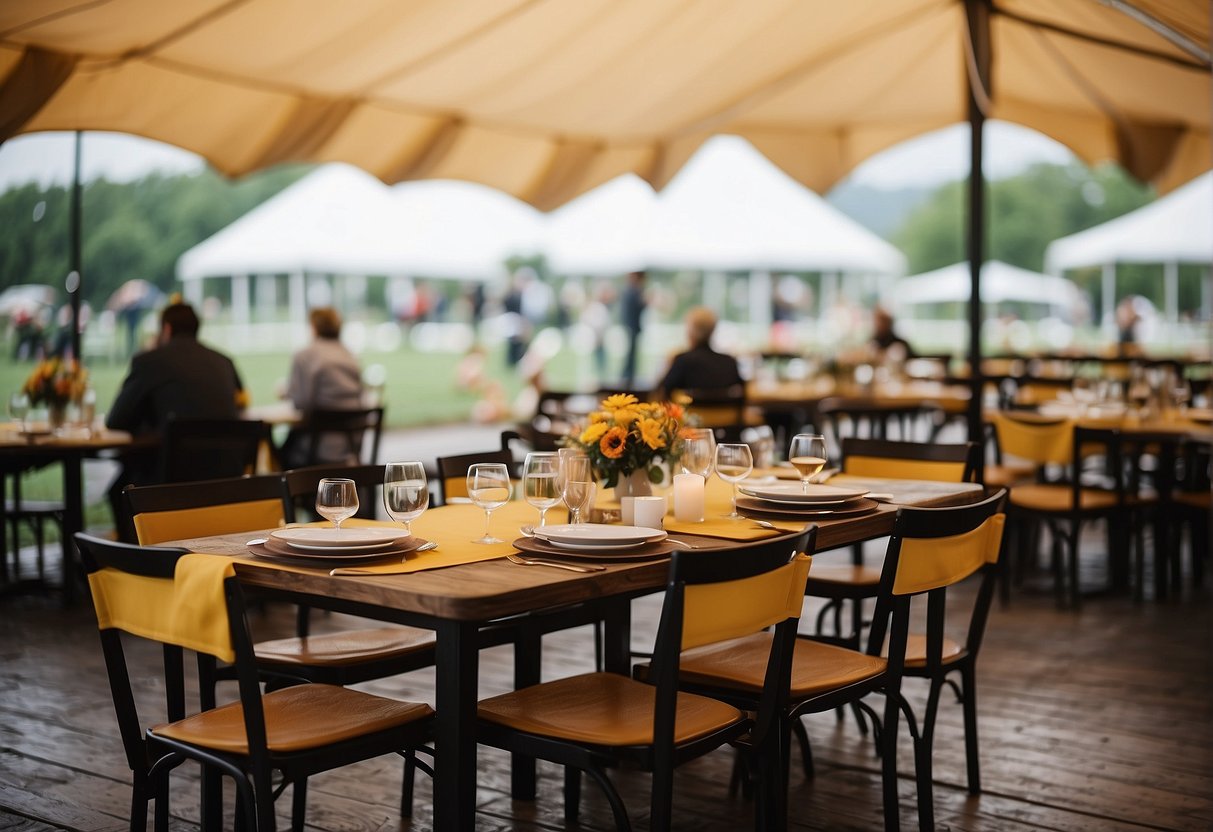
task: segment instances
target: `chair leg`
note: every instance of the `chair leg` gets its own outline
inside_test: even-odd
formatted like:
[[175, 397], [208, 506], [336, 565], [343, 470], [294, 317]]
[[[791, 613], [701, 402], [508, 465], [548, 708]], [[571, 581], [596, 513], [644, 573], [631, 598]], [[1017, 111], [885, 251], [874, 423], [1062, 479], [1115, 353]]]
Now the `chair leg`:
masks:
[[968, 790], [971, 795], [979, 795], [981, 791], [980, 765], [976, 700], [975, 667], [974, 663], [968, 662], [961, 667], [962, 703], [964, 726]]
[[[617, 832], [631, 832], [631, 825], [624, 805], [620, 796], [603, 772], [592, 768], [585, 771], [602, 789], [611, 807], [616, 826]], [[655, 824], [651, 824], [651, 828], [656, 829]], [[567, 770], [566, 772], [566, 786], [567, 784]]]
[[[1081, 521], [1076, 518], [1071, 523], [1068, 531], [1069, 543], [1068, 579], [1070, 602], [1071, 607], [1076, 610], [1081, 606], [1081, 592], [1079, 578], [1080, 531]], [[1110, 547], [1113, 541], [1108, 541]]]
[[294, 781], [292, 788], [292, 809], [291, 826], [292, 832], [304, 832], [307, 807], [307, 779], [302, 777]]
[[896, 750], [898, 730], [899, 707], [898, 703], [899, 691], [886, 691], [885, 717], [883, 723], [882, 774], [882, 789], [885, 832], [897, 832], [900, 828], [900, 810], [899, 806]]
[[223, 786], [222, 773], [209, 766], [203, 766], [201, 777], [201, 791], [200, 828], [206, 832], [215, 832], [222, 828], [223, 818], [222, 794]]
[[403, 753], [404, 761], [400, 813], [402, 818], [411, 818], [414, 798], [414, 784], [416, 773], [416, 753], [412, 748]]
[[942, 680], [932, 679], [920, 735], [914, 744], [919, 827], [922, 832], [934, 832], [933, 796], [933, 738], [942, 684]]
[[[653, 832], [667, 832], [672, 829], [672, 808], [673, 774], [672, 766], [657, 766], [652, 774], [649, 829]], [[761, 791], [763, 785], [760, 781], [756, 799], [761, 800]]]
[[[815, 775], [815, 767], [810, 740], [801, 718], [791, 719], [790, 732], [795, 735], [802, 752], [802, 762], [806, 779], [812, 779]], [[784, 744], [785, 767], [789, 766], [790, 748], [790, 742]]]
[[579, 813], [581, 782], [581, 771], [573, 766], [566, 766], [564, 770], [564, 815], [566, 823], [571, 824], [576, 823]]
[[150, 795], [146, 774], [139, 772], [135, 772], [132, 787], [132, 794], [130, 816], [130, 832], [146, 832], [148, 802]]

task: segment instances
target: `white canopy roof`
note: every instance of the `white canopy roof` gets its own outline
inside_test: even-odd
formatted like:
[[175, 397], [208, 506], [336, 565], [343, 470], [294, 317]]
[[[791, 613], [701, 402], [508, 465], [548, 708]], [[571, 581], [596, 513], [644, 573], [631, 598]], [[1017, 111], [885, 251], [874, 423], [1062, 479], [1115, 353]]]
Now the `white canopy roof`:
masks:
[[[983, 303], [990, 304], [1011, 301], [1042, 304], [1071, 311], [1082, 303], [1082, 295], [1076, 285], [1068, 279], [1033, 272], [998, 261], [988, 261], [983, 265], [981, 279]], [[968, 263], [958, 263], [947, 267], [898, 280], [890, 290], [890, 298], [895, 306], [902, 307], [918, 304], [966, 301], [970, 298], [970, 279]]]
[[1052, 242], [1045, 252], [1046, 271], [1056, 273], [1073, 268], [1120, 262], [1163, 263], [1180, 262], [1213, 263], [1213, 172], [1209, 172], [1150, 204], [1110, 221]]
[[896, 274], [904, 273], [905, 259], [897, 249], [846, 216], [780, 170], [743, 138], [721, 135], [707, 141], [665, 189], [657, 194], [631, 174], [611, 181], [550, 214], [546, 246], [552, 268], [562, 273], [611, 274], [642, 268], [718, 270], [856, 271]]

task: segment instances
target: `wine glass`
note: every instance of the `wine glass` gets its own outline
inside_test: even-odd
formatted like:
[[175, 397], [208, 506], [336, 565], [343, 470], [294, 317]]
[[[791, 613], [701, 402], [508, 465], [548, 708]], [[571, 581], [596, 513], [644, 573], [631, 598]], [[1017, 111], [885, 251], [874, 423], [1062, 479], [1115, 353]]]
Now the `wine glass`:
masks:
[[565, 458], [561, 467], [562, 497], [570, 513], [570, 523], [581, 523], [581, 511], [591, 502], [594, 489], [592, 467], [588, 456], [569, 456]]
[[10, 394], [8, 405], [9, 412], [12, 417], [18, 424], [18, 429], [24, 431], [26, 427], [25, 420], [31, 405], [29, 397], [23, 390]]
[[482, 537], [471, 542], [479, 544], [495, 544], [504, 542], [490, 534], [490, 521], [492, 511], [506, 504], [510, 500], [511, 485], [507, 466], [503, 463], [475, 463], [469, 467], [466, 480], [468, 494], [473, 504], [485, 510], [486, 520], [485, 530]]
[[732, 486], [732, 510], [726, 517], [732, 519], [742, 519], [737, 510], [737, 482], [749, 476], [753, 469], [753, 459], [750, 447], [746, 444], [722, 443], [716, 447], [715, 462], [715, 471], [720, 478]]
[[799, 473], [802, 483], [802, 489], [804, 493], [808, 493], [808, 485], [811, 478], [823, 469], [826, 463], [826, 449], [824, 436], [816, 434], [798, 434], [793, 437], [790, 445], [788, 460]]
[[539, 521], [536, 527], [543, 527], [546, 522], [546, 511], [560, 501], [562, 493], [559, 481], [560, 458], [556, 452], [530, 452], [525, 459], [523, 469], [523, 488], [526, 501], [539, 510]]
[[385, 468], [383, 495], [384, 505], [388, 515], [395, 521], [403, 523], [407, 534], [411, 535], [411, 522], [421, 516], [429, 506], [429, 495], [428, 484], [423, 464], [418, 461], [388, 463]]
[[684, 472], [698, 474], [707, 479], [712, 473], [715, 451], [715, 438], [714, 433], [711, 429], [703, 428], [692, 428], [683, 432], [683, 450], [680, 462]]
[[359, 500], [355, 482], [351, 479], [343, 478], [323, 478], [318, 483], [315, 508], [318, 514], [334, 523], [339, 532], [342, 522], [355, 514], [359, 508]]

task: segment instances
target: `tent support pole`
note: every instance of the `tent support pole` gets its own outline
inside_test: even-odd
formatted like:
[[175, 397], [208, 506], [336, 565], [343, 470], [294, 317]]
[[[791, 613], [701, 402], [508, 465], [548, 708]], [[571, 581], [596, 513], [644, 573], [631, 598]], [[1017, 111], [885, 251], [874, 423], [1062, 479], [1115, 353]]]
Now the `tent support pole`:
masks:
[[981, 302], [981, 268], [985, 258], [984, 244], [985, 220], [985, 185], [983, 167], [983, 139], [985, 116], [975, 90], [978, 86], [984, 91], [983, 98], [988, 98], [991, 90], [990, 69], [991, 65], [990, 10], [988, 0], [966, 0], [965, 4], [973, 61], [969, 72], [976, 71], [977, 78], [969, 78], [968, 115], [970, 127], [970, 173], [968, 186], [968, 220], [967, 249], [970, 272], [969, 335], [970, 400], [967, 415], [968, 441], [983, 443], [982, 401], [984, 385], [981, 356], [982, 307]]
[[71, 232], [69, 274], [66, 285], [71, 307], [71, 346], [72, 356], [78, 361], [82, 361], [80, 322], [80, 291], [82, 287], [81, 225], [82, 209], [82, 172], [81, 168], [82, 150], [82, 131], [75, 131], [73, 180], [70, 203], [70, 224]]

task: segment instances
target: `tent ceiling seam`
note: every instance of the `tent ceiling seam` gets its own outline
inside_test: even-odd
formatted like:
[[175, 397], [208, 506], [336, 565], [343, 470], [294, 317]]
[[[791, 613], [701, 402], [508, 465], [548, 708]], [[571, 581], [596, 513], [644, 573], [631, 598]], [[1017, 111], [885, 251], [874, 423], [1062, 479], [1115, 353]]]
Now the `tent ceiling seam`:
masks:
[[[30, 29], [95, 7], [109, 4], [114, 0], [93, 0], [85, 2], [73, 7], [59, 10], [4, 31], [0, 31], [0, 39], [4, 39]], [[19, 46], [26, 46], [24, 43]]]
[[1106, 5], [1139, 22], [1159, 35], [1203, 62], [1206, 66], [1210, 64], [1210, 54], [1208, 49], [1153, 15], [1140, 8], [1127, 0], [1097, 0], [1102, 4]]

